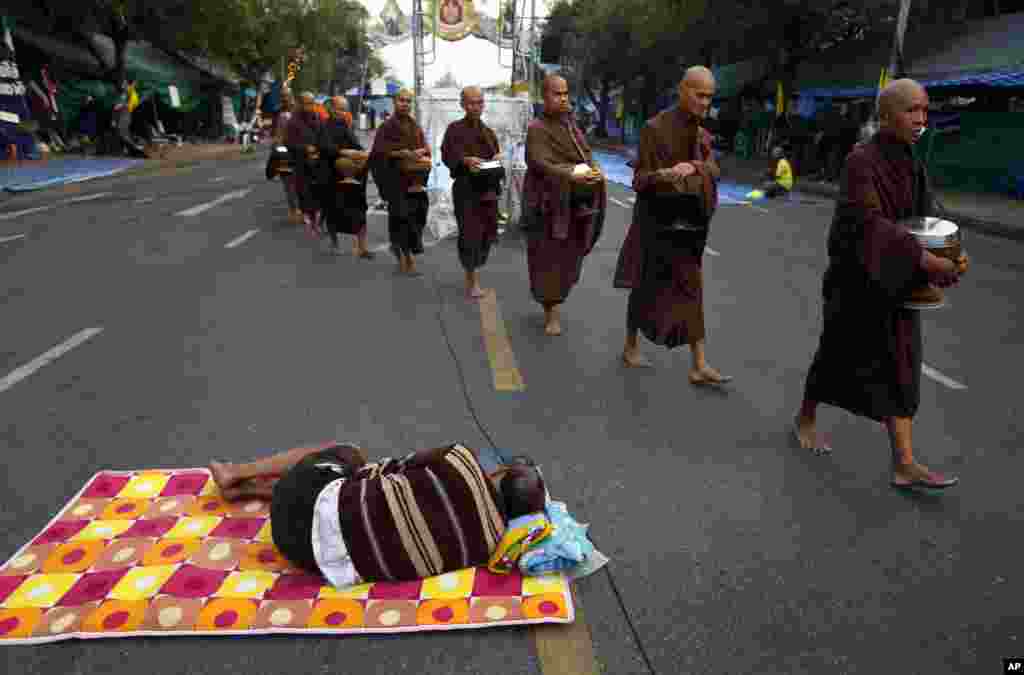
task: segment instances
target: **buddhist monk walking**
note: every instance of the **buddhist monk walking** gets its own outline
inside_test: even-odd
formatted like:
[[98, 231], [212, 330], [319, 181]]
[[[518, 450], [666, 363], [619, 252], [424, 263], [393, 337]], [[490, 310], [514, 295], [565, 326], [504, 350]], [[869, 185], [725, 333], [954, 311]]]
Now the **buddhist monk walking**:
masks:
[[399, 271], [410, 276], [420, 276], [413, 256], [424, 252], [422, 237], [426, 223], [429, 204], [425, 186], [429, 175], [431, 154], [422, 129], [410, 113], [414, 94], [407, 89], [401, 89], [394, 99], [395, 113], [377, 130], [369, 160], [374, 179], [388, 205], [388, 224], [391, 249], [399, 263]]
[[545, 333], [551, 337], [562, 334], [559, 309], [580, 277], [583, 261], [598, 241], [603, 227], [607, 198], [605, 180], [593, 161], [591, 149], [570, 115], [569, 93], [566, 80], [557, 76], [547, 76], [543, 84], [544, 111], [542, 117], [531, 122], [528, 128], [526, 151], [527, 170], [523, 186], [523, 229], [527, 236], [528, 269], [533, 297], [543, 306], [545, 314]]
[[969, 264], [965, 255], [955, 262], [930, 254], [898, 220], [929, 215], [934, 203], [923, 166], [913, 158], [912, 147], [927, 123], [928, 97], [923, 87], [913, 80], [899, 79], [886, 86], [879, 97], [879, 130], [870, 140], [855, 147], [847, 158], [835, 214], [828, 235], [829, 264], [823, 281], [824, 325], [817, 351], [807, 376], [804, 399], [793, 429], [800, 446], [820, 454], [831, 449], [815, 428], [817, 404], [826, 403], [886, 424], [892, 452], [892, 487], [950, 488], [958, 479], [934, 472], [914, 460], [911, 423], [919, 405], [922, 358], [921, 318], [918, 311], [901, 307], [912, 290], [928, 282], [943, 288], [956, 283]]
[[363, 170], [352, 176], [343, 176], [337, 168], [336, 162], [340, 158], [351, 160], [366, 158], [362, 147], [351, 128], [351, 116], [346, 99], [340, 95], [331, 99], [331, 118], [322, 126], [318, 142], [323, 171], [328, 176], [320, 194], [323, 217], [330, 237], [332, 254], [340, 255], [339, 234], [343, 233], [354, 237], [353, 255], [363, 259], [373, 259], [376, 255], [367, 249], [367, 170]]
[[708, 365], [705, 356], [702, 261], [711, 219], [717, 206], [717, 182], [720, 172], [712, 152], [711, 135], [700, 125], [706, 116], [715, 92], [715, 80], [707, 68], [696, 66], [687, 70], [678, 87], [679, 103], [677, 107], [661, 112], [649, 121], [641, 132], [639, 154], [634, 173], [633, 187], [637, 194], [632, 225], [620, 253], [614, 286], [631, 289], [628, 301], [626, 341], [621, 358], [626, 367], [651, 366], [638, 347], [640, 333], [656, 344], [672, 349], [685, 344], [690, 346], [693, 358], [688, 380], [695, 385], [721, 385], [731, 380]]
[[498, 199], [501, 192], [501, 180], [499, 176], [479, 174], [479, 169], [484, 162], [495, 159], [500, 151], [496, 134], [480, 119], [484, 108], [484, 97], [479, 87], [466, 87], [461, 93], [461, 105], [466, 114], [464, 119], [453, 122], [448, 126], [441, 146], [442, 160], [449, 169], [454, 180], [452, 191], [455, 215], [459, 231], [457, 245], [460, 261], [465, 272], [467, 296], [473, 299], [482, 297], [484, 292], [480, 286], [479, 269], [486, 263], [492, 246], [497, 237]]
[[320, 234], [320, 216], [319, 205], [315, 197], [316, 168], [319, 164], [317, 141], [322, 124], [322, 120], [316, 110], [315, 96], [310, 92], [304, 92], [299, 96], [300, 106], [299, 112], [292, 115], [286, 131], [286, 144], [291, 155], [294, 169], [294, 184], [307, 232], [313, 239]]

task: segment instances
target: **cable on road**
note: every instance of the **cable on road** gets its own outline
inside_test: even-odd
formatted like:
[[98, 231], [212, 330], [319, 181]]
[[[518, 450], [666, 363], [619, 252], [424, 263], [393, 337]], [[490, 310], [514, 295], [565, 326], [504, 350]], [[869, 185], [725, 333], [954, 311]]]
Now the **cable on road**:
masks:
[[[459, 383], [463, 393], [467, 408], [479, 431], [490, 445], [492, 450], [498, 450], [497, 445], [481, 420], [472, 400], [462, 365], [451, 339], [444, 315], [446, 304], [441, 286], [436, 276], [432, 273], [430, 277], [438, 298], [438, 318], [441, 330], [452, 359], [455, 365]], [[632, 634], [637, 650], [642, 658], [648, 672], [652, 675], [658, 675], [646, 650], [630, 613], [627, 608], [609, 563], [603, 567], [611, 588], [622, 613]], [[598, 542], [591, 533], [590, 537], [596, 547]]]

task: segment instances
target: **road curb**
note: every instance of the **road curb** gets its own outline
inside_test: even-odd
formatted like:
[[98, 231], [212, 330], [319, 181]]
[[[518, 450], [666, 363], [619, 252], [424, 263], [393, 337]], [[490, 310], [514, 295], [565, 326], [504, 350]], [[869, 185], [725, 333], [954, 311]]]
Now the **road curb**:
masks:
[[[945, 208], [939, 196], [939, 202], [950, 217], [967, 230], [1017, 241], [1024, 241], [1024, 224], [1014, 224], [988, 220], [954, 209]], [[795, 183], [794, 191], [828, 198], [834, 200], [838, 197], [839, 189], [832, 185], [813, 182], [803, 182], [798, 179]], [[592, 149], [624, 155], [629, 155], [634, 151], [626, 146], [616, 145], [605, 145], [599, 142], [592, 142]], [[748, 172], [741, 169], [738, 173], [743, 174]], [[756, 172], [750, 172], [750, 176], [757, 176]], [[757, 183], [756, 177], [750, 182]]]
[[[949, 217], [968, 230], [1017, 241], [1024, 241], [1024, 225], [1016, 225], [987, 220], [955, 209], [946, 208], [942, 203], [941, 197], [937, 197], [940, 204]], [[795, 191], [825, 197], [834, 200], [838, 197], [839, 189], [826, 184], [814, 183], [802, 183], [798, 180], [795, 185]]]

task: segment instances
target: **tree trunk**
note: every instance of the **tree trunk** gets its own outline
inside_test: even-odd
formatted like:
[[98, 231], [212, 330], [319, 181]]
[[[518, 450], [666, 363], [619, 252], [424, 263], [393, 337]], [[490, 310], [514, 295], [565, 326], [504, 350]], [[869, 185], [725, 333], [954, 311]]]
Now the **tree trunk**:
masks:
[[126, 81], [127, 77], [126, 72], [126, 48], [128, 40], [123, 34], [116, 34], [111, 36], [114, 43], [115, 55], [115, 61], [113, 69], [111, 73], [115, 83], [120, 88], [122, 83]]
[[597, 131], [597, 138], [608, 138], [607, 123], [611, 101], [611, 81], [607, 78], [602, 80], [600, 101], [598, 105], [599, 125]]

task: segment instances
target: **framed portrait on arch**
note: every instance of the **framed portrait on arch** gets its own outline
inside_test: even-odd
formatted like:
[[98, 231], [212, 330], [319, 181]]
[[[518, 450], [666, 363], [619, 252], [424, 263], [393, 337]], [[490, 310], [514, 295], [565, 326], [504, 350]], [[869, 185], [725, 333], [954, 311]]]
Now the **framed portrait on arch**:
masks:
[[438, 0], [436, 22], [438, 37], [451, 41], [461, 40], [478, 28], [479, 19], [472, 0]]

